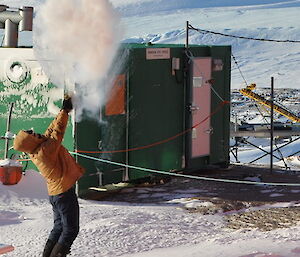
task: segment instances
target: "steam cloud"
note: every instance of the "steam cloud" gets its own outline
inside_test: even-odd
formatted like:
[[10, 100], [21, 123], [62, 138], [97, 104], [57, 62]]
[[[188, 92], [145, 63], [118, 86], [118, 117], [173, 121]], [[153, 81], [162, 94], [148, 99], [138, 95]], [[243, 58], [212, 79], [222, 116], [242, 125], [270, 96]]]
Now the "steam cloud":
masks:
[[120, 20], [118, 15], [111, 4], [108, 0], [48, 0], [45, 4], [40, 7], [34, 20], [34, 45], [35, 55], [41, 64], [43, 69], [53, 83], [59, 87], [64, 87], [66, 91], [72, 92], [76, 91], [75, 97], [76, 105], [77, 120], [80, 118], [84, 109], [94, 117], [97, 113], [100, 106], [103, 105], [107, 86], [113, 80], [107, 74], [119, 44], [122, 33], [120, 26]]

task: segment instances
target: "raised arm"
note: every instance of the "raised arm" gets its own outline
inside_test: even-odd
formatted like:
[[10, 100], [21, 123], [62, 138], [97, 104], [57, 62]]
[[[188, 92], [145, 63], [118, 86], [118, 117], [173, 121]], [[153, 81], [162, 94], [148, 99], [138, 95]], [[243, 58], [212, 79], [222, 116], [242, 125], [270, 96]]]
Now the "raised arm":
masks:
[[51, 123], [44, 134], [47, 137], [53, 138], [59, 142], [61, 142], [64, 136], [65, 131], [67, 126], [68, 118], [68, 113], [72, 110], [73, 106], [72, 105], [72, 101], [70, 97], [69, 96], [65, 96], [63, 103], [62, 108], [58, 115], [56, 117]]
[[66, 112], [63, 108], [49, 126], [44, 134], [47, 137], [52, 138], [58, 141], [59, 142], [61, 142], [64, 136], [65, 131], [67, 126], [68, 118], [68, 112]]

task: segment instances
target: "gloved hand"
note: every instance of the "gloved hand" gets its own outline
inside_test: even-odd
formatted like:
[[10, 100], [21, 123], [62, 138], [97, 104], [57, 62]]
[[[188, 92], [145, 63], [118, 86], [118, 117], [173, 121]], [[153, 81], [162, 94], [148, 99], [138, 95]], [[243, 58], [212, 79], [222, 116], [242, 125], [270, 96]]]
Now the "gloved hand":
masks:
[[64, 98], [62, 106], [62, 109], [68, 112], [70, 112], [73, 108], [72, 100], [70, 96], [69, 95], [65, 95]]

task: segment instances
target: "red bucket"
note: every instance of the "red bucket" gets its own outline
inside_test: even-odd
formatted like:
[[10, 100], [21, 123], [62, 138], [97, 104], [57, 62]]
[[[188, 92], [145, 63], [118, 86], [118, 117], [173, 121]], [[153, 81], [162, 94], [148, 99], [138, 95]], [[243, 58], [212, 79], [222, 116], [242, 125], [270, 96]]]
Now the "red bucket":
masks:
[[0, 166], [0, 181], [5, 185], [14, 185], [18, 183], [21, 179], [22, 175], [22, 167], [18, 166]]

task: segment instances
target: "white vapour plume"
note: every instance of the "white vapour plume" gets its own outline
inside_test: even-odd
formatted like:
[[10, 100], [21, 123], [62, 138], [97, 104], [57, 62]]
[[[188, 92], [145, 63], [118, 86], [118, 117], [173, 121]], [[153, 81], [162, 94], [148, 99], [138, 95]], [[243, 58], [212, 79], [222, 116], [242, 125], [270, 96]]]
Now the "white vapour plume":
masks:
[[79, 116], [84, 108], [90, 113], [95, 114], [103, 103], [108, 79], [106, 75], [110, 66], [119, 44], [121, 37], [120, 20], [118, 15], [108, 0], [48, 0], [45, 4], [40, 7], [34, 20], [34, 48], [37, 59], [39, 60], [44, 70], [54, 84], [60, 87], [64, 87], [68, 91], [74, 91], [74, 86], [76, 83], [76, 93], [77, 109]]

